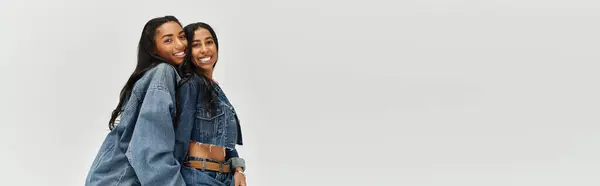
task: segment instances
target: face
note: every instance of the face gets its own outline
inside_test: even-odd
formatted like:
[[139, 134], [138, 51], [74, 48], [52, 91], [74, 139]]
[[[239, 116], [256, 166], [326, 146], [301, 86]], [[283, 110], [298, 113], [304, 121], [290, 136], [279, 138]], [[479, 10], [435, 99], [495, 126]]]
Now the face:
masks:
[[172, 64], [177, 65], [183, 62], [186, 54], [187, 42], [184, 31], [180, 25], [173, 21], [166, 22], [156, 29], [156, 33], [154, 37], [155, 45], [155, 54]]
[[192, 58], [195, 65], [200, 68], [207, 72], [212, 72], [213, 66], [217, 60], [218, 56], [218, 52], [213, 37], [210, 32], [206, 29], [202, 28], [198, 28], [194, 33], [194, 37], [191, 45], [192, 49], [191, 48], [192, 54]]

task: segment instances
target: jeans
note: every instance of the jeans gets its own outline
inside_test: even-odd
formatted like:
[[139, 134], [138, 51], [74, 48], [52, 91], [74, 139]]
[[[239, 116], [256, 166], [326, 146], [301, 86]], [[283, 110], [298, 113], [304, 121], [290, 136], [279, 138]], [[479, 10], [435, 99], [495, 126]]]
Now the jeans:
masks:
[[[181, 173], [185, 182], [189, 186], [234, 186], [234, 172], [224, 173], [207, 170], [202, 170], [190, 167], [183, 165], [182, 168]], [[192, 159], [197, 159], [195, 158], [189, 158]]]

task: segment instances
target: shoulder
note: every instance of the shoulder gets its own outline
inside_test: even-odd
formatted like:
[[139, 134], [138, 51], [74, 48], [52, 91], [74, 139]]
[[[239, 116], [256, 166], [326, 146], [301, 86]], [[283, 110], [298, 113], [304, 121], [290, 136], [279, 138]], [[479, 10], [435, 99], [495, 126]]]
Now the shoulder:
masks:
[[136, 82], [134, 89], [135, 92], [144, 92], [149, 89], [153, 89], [166, 90], [170, 92], [174, 92], [178, 81], [181, 80], [174, 66], [166, 63], [159, 63], [159, 64], [145, 72], [143, 76]]
[[150, 69], [146, 72], [142, 78], [146, 77], [152, 80], [158, 80], [171, 79], [175, 78], [175, 79], [179, 78], [179, 76], [174, 66], [171, 65], [163, 62]]

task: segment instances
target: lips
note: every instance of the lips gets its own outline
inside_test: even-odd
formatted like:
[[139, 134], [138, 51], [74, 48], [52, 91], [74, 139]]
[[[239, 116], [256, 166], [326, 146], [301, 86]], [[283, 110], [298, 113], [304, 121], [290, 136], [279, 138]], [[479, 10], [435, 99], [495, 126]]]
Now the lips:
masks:
[[179, 52], [174, 54], [172, 54], [176, 57], [182, 58], [185, 57], [185, 52]]

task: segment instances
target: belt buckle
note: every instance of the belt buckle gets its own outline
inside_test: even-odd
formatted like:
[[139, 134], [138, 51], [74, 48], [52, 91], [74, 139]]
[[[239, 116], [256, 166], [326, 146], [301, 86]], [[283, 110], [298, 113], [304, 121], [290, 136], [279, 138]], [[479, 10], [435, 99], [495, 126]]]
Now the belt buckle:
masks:
[[206, 169], [206, 159], [202, 159], [202, 171], [205, 171]]
[[222, 173], [226, 173], [223, 171], [224, 167], [223, 161], [220, 161], [219, 163], [220, 167], [219, 165], [220, 168], [220, 172]]

